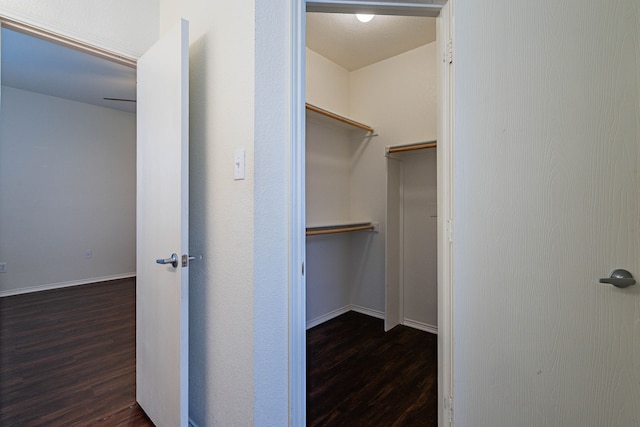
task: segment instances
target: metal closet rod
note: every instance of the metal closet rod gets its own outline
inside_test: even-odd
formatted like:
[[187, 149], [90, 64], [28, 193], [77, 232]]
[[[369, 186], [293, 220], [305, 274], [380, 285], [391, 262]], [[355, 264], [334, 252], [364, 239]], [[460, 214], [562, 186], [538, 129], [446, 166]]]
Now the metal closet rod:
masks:
[[340, 225], [332, 226], [310, 227], [306, 227], [306, 236], [312, 236], [342, 233], [360, 231], [376, 231], [376, 225], [372, 223], [363, 223], [359, 224]]
[[374, 129], [369, 126], [346, 117], [325, 109], [316, 106], [312, 104], [306, 103], [305, 105], [306, 109], [314, 112], [337, 121], [365, 131], [370, 133], [374, 133]]
[[404, 152], [424, 149], [431, 148], [437, 148], [437, 140], [432, 141], [427, 141], [416, 143], [386, 147], [387, 154], [391, 154], [400, 152]]

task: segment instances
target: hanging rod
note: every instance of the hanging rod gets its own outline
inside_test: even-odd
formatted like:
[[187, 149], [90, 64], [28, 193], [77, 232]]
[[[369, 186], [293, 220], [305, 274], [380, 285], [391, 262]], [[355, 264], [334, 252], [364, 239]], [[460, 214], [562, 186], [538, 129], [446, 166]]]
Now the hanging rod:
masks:
[[374, 133], [374, 129], [367, 125], [356, 121], [346, 117], [332, 112], [308, 103], [306, 103], [305, 106], [307, 110], [312, 111], [321, 115], [332, 119], [351, 126], [355, 127], [370, 133]]
[[312, 236], [333, 234], [350, 232], [363, 231], [377, 231], [376, 224], [370, 223], [363, 223], [340, 225], [309, 227], [306, 228], [306, 236]]
[[416, 143], [394, 146], [386, 147], [386, 154], [391, 154], [401, 152], [411, 151], [437, 147], [437, 140], [428, 141]]

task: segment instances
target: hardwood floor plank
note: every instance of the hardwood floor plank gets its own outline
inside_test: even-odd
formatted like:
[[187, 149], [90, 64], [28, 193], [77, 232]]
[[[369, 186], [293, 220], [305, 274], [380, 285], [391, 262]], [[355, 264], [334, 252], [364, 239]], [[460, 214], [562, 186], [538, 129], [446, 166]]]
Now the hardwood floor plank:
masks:
[[154, 426], [135, 402], [135, 278], [114, 281], [0, 298], [0, 425], [22, 426], [93, 425]]
[[385, 334], [382, 320], [354, 312], [349, 312], [307, 331], [307, 425], [312, 426], [437, 426], [437, 339], [435, 335], [402, 326], [398, 326]]

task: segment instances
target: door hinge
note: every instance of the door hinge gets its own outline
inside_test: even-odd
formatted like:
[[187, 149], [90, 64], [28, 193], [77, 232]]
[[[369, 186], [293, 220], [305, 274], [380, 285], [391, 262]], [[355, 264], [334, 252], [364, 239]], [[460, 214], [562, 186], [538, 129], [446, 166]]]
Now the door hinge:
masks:
[[452, 64], [453, 62], [453, 43], [452, 39], [448, 39], [447, 43], [446, 54], [446, 61], [448, 64]]
[[445, 401], [444, 403], [447, 419], [450, 425], [451, 424], [453, 423], [453, 397], [451, 396], [447, 396], [449, 397], [445, 397]]
[[448, 219], [446, 225], [447, 238], [449, 242], [449, 243], [453, 243], [453, 237], [454, 233], [453, 228], [453, 221], [452, 219]]

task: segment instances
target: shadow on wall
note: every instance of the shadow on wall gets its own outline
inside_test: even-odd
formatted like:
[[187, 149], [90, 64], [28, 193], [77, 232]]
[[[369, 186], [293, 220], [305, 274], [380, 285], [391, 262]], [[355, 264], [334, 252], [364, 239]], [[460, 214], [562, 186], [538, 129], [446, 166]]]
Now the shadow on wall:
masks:
[[[191, 263], [189, 271], [189, 416], [194, 425], [206, 425], [206, 414], [201, 414], [201, 409], [206, 407], [209, 400], [207, 383], [208, 373], [207, 352], [209, 334], [207, 328], [207, 305], [209, 289], [206, 265], [208, 251], [206, 247], [210, 231], [207, 227], [207, 219], [210, 215], [206, 201], [211, 178], [208, 173], [207, 118], [211, 116], [207, 110], [206, 93], [196, 88], [206, 88], [208, 74], [206, 58], [207, 37], [205, 35], [190, 44], [189, 63], [189, 78], [190, 82], [189, 103], [190, 115], [189, 136], [189, 250], [191, 254], [203, 255], [202, 261]], [[197, 413], [198, 419], [191, 419]], [[204, 420], [198, 417], [205, 416]]]

